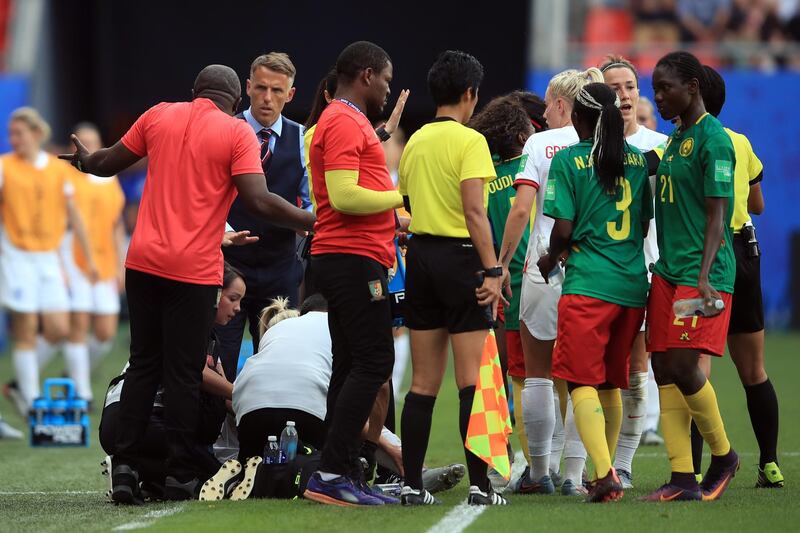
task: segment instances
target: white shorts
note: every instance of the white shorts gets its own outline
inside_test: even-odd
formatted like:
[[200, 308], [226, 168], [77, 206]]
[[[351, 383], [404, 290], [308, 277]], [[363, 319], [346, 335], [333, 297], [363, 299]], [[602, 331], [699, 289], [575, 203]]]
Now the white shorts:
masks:
[[61, 248], [61, 254], [68, 281], [68, 290], [70, 301], [70, 311], [75, 312], [81, 312], [99, 315], [109, 315], [118, 314], [120, 310], [120, 298], [116, 279], [105, 280], [92, 284], [75, 263], [72, 251], [72, 236], [68, 234]]
[[0, 299], [5, 307], [14, 312], [24, 313], [57, 312], [68, 312], [70, 307], [65, 275], [57, 251], [37, 252], [25, 251], [14, 246], [3, 233], [0, 243]]
[[545, 283], [536, 283], [531, 276], [524, 273], [522, 281], [520, 307], [520, 321], [524, 323], [533, 337], [539, 340], [555, 340], [557, 336], [558, 302], [561, 295], [561, 286], [555, 289]]

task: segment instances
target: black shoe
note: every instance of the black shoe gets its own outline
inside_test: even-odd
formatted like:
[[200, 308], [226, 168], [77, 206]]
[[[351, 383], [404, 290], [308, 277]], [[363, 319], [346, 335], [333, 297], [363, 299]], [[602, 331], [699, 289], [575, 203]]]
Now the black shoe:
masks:
[[402, 506], [408, 506], [439, 505], [441, 502], [430, 494], [426, 489], [416, 490], [408, 486], [404, 486], [402, 490], [400, 500]]
[[495, 493], [491, 487], [485, 492], [481, 491], [478, 486], [470, 486], [469, 493], [467, 501], [468, 505], [477, 505], [481, 506], [492, 505], [498, 505], [502, 506], [509, 505], [509, 503], [504, 497], [499, 494]]
[[197, 499], [200, 486], [200, 481], [196, 478], [191, 479], [185, 482], [181, 482], [172, 476], [166, 476], [164, 499], [168, 501], [181, 501], [193, 499]]
[[165, 486], [151, 481], [142, 481], [140, 484], [140, 489], [142, 500], [149, 502], [158, 502], [166, 500], [166, 491]]
[[114, 503], [125, 505], [143, 505], [144, 503], [139, 490], [138, 473], [129, 466], [125, 464], [119, 464], [113, 466], [112, 475], [112, 487], [111, 498]]

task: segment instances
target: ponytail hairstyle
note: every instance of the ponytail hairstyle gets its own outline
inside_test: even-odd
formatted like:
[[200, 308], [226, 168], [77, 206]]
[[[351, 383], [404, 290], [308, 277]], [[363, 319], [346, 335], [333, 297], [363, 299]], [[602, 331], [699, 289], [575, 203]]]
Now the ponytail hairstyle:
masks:
[[469, 126], [479, 132], [486, 138], [491, 154], [499, 156], [501, 161], [505, 161], [520, 155], [525, 141], [520, 144], [520, 136], [524, 135], [526, 140], [534, 132], [534, 128], [523, 108], [518, 104], [516, 99], [506, 96], [493, 98], [477, 115], [472, 117]]
[[707, 83], [703, 87], [701, 92], [707, 112], [713, 116], [718, 117], [724, 105], [726, 97], [726, 89], [725, 82], [721, 75], [716, 70], [709, 66], [705, 65], [703, 67], [706, 77]]
[[269, 329], [283, 320], [300, 316], [300, 313], [295, 309], [290, 308], [288, 298], [283, 297], [279, 297], [273, 300], [271, 304], [262, 310], [259, 319], [259, 330], [261, 337]]
[[595, 172], [604, 189], [609, 193], [615, 193], [618, 178], [624, 175], [624, 152], [625, 148], [624, 123], [622, 115], [619, 109], [620, 101], [615, 91], [604, 83], [590, 83], [582, 88], [577, 96], [574, 108], [574, 112], [578, 121], [594, 128], [594, 135], [591, 154]]
[[311, 111], [307, 120], [304, 125], [307, 130], [316, 124], [325, 108], [329, 105], [325, 95], [326, 91], [332, 99], [338, 87], [338, 78], [336, 69], [332, 68], [324, 78], [319, 82], [313, 103]]
[[580, 71], [573, 69], [566, 70], [554, 76], [550, 81], [547, 88], [552, 98], [560, 97], [568, 101], [570, 105], [574, 105], [574, 102], [580, 91], [584, 86], [590, 83], [604, 83], [603, 73], [598, 68], [592, 67], [586, 70]]
[[692, 79], [698, 80], [698, 88], [701, 94], [707, 84], [707, 80], [706, 73], [701, 63], [693, 54], [683, 51], [676, 51], [663, 56], [657, 63], [655, 68], [668, 68], [672, 70], [683, 83], [687, 83]]
[[236, 279], [242, 279], [244, 282], [244, 277], [242, 273], [237, 269], [229, 264], [230, 263], [224, 262], [223, 278], [223, 282], [222, 289], [224, 290], [229, 288]]

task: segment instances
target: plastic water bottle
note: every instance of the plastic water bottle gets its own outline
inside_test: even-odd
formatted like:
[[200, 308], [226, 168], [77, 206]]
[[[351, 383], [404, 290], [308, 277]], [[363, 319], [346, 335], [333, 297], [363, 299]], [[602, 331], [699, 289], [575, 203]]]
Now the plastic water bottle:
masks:
[[50, 423], [56, 425], [64, 425], [67, 421], [66, 417], [66, 413], [68, 406], [67, 400], [63, 399], [56, 399], [51, 402], [51, 412]]
[[82, 424], [84, 415], [88, 414], [88, 402], [81, 398], [74, 398], [70, 403], [70, 409], [72, 417], [72, 422], [76, 424]]
[[278, 464], [282, 463], [282, 456], [278, 442], [277, 437], [273, 435], [268, 437], [268, 442], [264, 452], [264, 464]]
[[714, 316], [719, 314], [724, 310], [725, 306], [723, 300], [719, 299], [714, 300], [709, 306], [703, 298], [694, 298], [692, 299], [684, 299], [674, 302], [673, 309], [674, 314], [679, 318], [690, 318], [695, 316], [706, 317]]
[[285, 462], [290, 462], [294, 460], [297, 454], [298, 438], [298, 434], [295, 428], [295, 421], [287, 421], [286, 426], [282, 432], [280, 438], [280, 450], [284, 458]]
[[[564, 271], [559, 262], [557, 262], [556, 265], [548, 275], [548, 285], [554, 289], [556, 289], [562, 285], [565, 276]], [[547, 244], [543, 236], [540, 233], [537, 237], [537, 252], [540, 258], [549, 253]], [[539, 267], [533, 264], [532, 268], [537, 268]]]
[[46, 399], [41, 397], [37, 398], [33, 401], [32, 409], [36, 425], [41, 425], [49, 423], [48, 408], [48, 403]]

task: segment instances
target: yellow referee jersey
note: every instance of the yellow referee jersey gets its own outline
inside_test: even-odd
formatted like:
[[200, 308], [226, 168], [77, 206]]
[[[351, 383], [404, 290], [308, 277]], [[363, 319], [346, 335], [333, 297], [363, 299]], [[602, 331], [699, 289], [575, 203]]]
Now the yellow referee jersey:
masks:
[[750, 222], [751, 218], [748, 211], [748, 204], [749, 188], [762, 180], [763, 165], [752, 149], [750, 141], [742, 134], [733, 131], [728, 128], [724, 128], [731, 140], [734, 148], [736, 160], [734, 175], [734, 208], [730, 226], [737, 234], [745, 224]]

